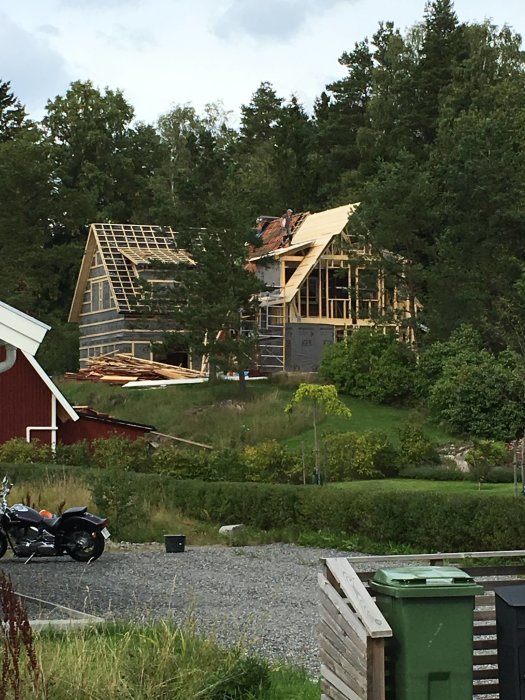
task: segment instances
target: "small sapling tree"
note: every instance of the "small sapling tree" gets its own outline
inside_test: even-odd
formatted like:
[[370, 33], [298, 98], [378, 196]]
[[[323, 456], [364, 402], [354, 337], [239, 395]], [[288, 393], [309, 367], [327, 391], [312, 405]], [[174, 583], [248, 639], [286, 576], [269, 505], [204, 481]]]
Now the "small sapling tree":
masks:
[[317, 422], [321, 409], [325, 414], [338, 415], [348, 418], [352, 415], [350, 409], [339, 399], [337, 390], [334, 385], [301, 384], [295, 392], [290, 402], [285, 408], [285, 413], [291, 413], [296, 405], [304, 403], [308, 404], [312, 407], [314, 439], [315, 471], [315, 475], [316, 483], [320, 484], [320, 469], [319, 448], [317, 432]]

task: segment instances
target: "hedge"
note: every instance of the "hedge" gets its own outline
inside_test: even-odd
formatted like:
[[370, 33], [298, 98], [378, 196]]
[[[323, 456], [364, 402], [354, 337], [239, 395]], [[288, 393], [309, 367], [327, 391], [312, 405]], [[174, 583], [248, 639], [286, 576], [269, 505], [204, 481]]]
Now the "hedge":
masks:
[[[240, 522], [264, 530], [293, 527], [300, 532], [327, 531], [340, 534], [361, 536], [379, 544], [407, 545], [418, 550], [427, 552], [505, 550], [523, 548], [525, 541], [525, 498], [498, 496], [490, 498], [476, 494], [458, 494], [378, 492], [370, 493], [325, 487], [246, 483], [183, 481], [159, 474], [141, 474], [54, 467], [23, 464], [4, 469], [15, 480], [38, 480], [68, 473], [78, 476], [93, 489], [94, 503], [118, 504], [119, 499], [128, 499], [131, 492], [138, 501], [144, 502], [145, 493], [149, 509], [158, 505], [178, 509], [188, 516], [224, 524]], [[100, 513], [114, 519], [115, 513]]]

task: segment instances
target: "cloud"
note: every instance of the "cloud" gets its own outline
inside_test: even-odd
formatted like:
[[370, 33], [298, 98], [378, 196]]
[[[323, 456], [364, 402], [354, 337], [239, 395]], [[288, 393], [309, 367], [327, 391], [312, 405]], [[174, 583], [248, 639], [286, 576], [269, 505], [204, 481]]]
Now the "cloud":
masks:
[[37, 31], [48, 36], [56, 37], [60, 36], [60, 30], [56, 26], [49, 24], [45, 24], [37, 26]]
[[87, 8], [89, 9], [96, 8], [103, 11], [110, 11], [114, 8], [125, 6], [129, 8], [131, 6], [137, 6], [143, 4], [145, 0], [61, 0], [61, 6], [63, 10], [72, 11], [83, 11]]
[[143, 29], [130, 29], [123, 25], [116, 25], [109, 31], [97, 31], [96, 35], [107, 46], [126, 51], [147, 51], [159, 45], [151, 31]]
[[42, 114], [44, 106], [48, 98], [52, 95], [58, 94], [66, 88], [71, 79], [67, 71], [65, 62], [62, 56], [47, 45], [45, 41], [38, 36], [23, 29], [9, 19], [5, 14], [0, 12], [0, 65], [2, 69], [0, 80], [10, 82], [13, 93], [37, 119]]
[[338, 3], [345, 2], [350, 2], [354, 0], [267, 0], [263, 2], [259, 0], [231, 0], [229, 7], [216, 21], [212, 29], [221, 39], [230, 39], [240, 32], [248, 35], [256, 39], [272, 39], [278, 42], [284, 39], [289, 39], [299, 33], [307, 20], [325, 13]]

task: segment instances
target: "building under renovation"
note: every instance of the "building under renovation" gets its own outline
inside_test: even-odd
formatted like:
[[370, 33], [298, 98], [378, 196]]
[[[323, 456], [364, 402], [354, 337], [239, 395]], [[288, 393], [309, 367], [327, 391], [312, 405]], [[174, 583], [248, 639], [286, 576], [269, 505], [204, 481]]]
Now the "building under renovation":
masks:
[[272, 217], [259, 217], [257, 226], [262, 246], [249, 258], [254, 271], [265, 283], [268, 291], [260, 297], [259, 317], [257, 322], [260, 350], [259, 369], [266, 373], [285, 371], [316, 371], [322, 358], [324, 346], [340, 340], [356, 328], [378, 325], [383, 328], [392, 327], [408, 341], [409, 331], [404, 324], [410, 316], [409, 300], [399, 287], [389, 280], [382, 267], [380, 258], [372, 252], [370, 245], [357, 235], [351, 222], [358, 205], [348, 204], [315, 214], [305, 213], [292, 216], [291, 222]]
[[[410, 304], [397, 285], [389, 281], [382, 268], [380, 259], [354, 230], [353, 219], [358, 205], [348, 204], [322, 212], [293, 214], [290, 209], [282, 220], [276, 217], [259, 217], [257, 227], [261, 244], [249, 259], [250, 268], [264, 281], [267, 291], [260, 296], [260, 307], [256, 324], [259, 349], [256, 369], [268, 374], [283, 371], [317, 371], [325, 345], [339, 340], [358, 327], [376, 325], [395, 328], [401, 337], [409, 333], [404, 323], [410, 316]], [[151, 285], [171, 285], [177, 277], [177, 267], [194, 265], [187, 252], [176, 247], [176, 233], [168, 228], [123, 224], [91, 224], [68, 321], [78, 323], [80, 331], [80, 364], [83, 368], [90, 358], [113, 353], [128, 353], [137, 358], [153, 359], [154, 345], [164, 340], [165, 332], [176, 330], [140, 312], [144, 280]], [[201, 358], [190, 358], [187, 352], [173, 352], [165, 361], [175, 365], [200, 367]], [[164, 322], [170, 324], [169, 313]]]
[[[171, 285], [178, 265], [194, 265], [186, 252], [177, 248], [173, 229], [154, 226], [123, 224], [91, 224], [68, 321], [79, 323], [80, 339], [80, 367], [85, 366], [89, 358], [111, 353], [128, 353], [138, 358], [153, 359], [153, 344], [161, 342], [167, 329], [161, 329], [141, 314], [141, 298], [144, 292], [143, 281], [151, 285]], [[173, 353], [166, 361], [187, 367], [187, 353]]]

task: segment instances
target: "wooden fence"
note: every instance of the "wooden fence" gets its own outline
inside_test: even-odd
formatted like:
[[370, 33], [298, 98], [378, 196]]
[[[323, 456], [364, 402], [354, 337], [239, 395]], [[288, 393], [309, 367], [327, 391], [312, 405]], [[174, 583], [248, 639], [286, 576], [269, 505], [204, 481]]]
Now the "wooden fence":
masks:
[[525, 575], [525, 549], [515, 551], [448, 553], [399, 556], [359, 556], [347, 558], [328, 558], [324, 560], [324, 571], [319, 576], [320, 600], [320, 643], [322, 700], [386, 700], [389, 696], [385, 673], [385, 639], [392, 636], [392, 631], [368, 591], [367, 584], [378, 569], [418, 564], [427, 565], [453, 564], [471, 575], [484, 589], [484, 594], [476, 596], [474, 616], [473, 645], [473, 698], [480, 700], [499, 697], [494, 588], [523, 582]]

